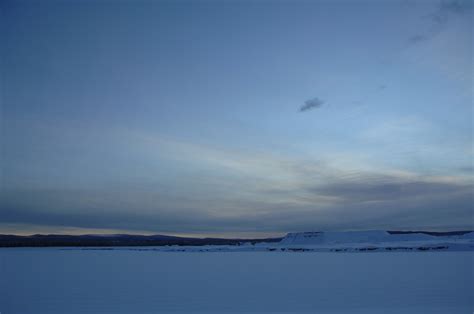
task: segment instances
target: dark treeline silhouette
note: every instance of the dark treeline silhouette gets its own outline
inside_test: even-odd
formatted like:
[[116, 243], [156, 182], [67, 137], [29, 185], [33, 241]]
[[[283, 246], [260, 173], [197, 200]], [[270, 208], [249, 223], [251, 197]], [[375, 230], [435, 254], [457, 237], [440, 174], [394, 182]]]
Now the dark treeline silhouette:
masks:
[[240, 245], [244, 243], [277, 242], [281, 241], [281, 238], [251, 239], [234, 239], [212, 238], [193, 238], [158, 235], [128, 235], [124, 234], [112, 235], [45, 235], [38, 234], [29, 236], [7, 235], [0, 235], [0, 247], [94, 247], [117, 246], [155, 246], [178, 245], [182, 246], [187, 245], [191, 246], [214, 245]]
[[440, 232], [420, 231], [386, 231], [390, 234], [424, 234], [434, 236], [458, 236], [466, 234], [471, 232], [473, 231], [458, 231]]

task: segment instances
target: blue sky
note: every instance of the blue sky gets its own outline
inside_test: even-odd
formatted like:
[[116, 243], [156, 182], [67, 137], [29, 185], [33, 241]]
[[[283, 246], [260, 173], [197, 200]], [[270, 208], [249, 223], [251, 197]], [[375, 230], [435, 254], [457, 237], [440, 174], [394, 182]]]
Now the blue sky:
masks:
[[67, 232], [128, 232], [239, 236], [265, 236], [294, 231], [384, 229], [422, 229], [445, 230], [473, 228], [472, 28], [473, 14], [471, 1], [162, 1], [3, 1], [1, 24], [1, 106], [2, 172], [0, 210], [0, 233]]

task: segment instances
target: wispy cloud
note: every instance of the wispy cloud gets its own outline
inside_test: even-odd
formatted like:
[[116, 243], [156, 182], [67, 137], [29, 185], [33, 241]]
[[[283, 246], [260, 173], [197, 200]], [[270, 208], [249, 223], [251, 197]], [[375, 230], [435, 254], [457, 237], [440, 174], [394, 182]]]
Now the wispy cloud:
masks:
[[302, 112], [321, 107], [325, 102], [322, 100], [316, 97], [311, 99], [306, 100], [304, 104], [300, 107], [299, 111]]
[[434, 37], [444, 30], [451, 21], [455, 19], [460, 18], [467, 16], [472, 13], [473, 9], [473, 2], [470, 0], [442, 0], [438, 2], [435, 12], [426, 16], [429, 20], [429, 28], [426, 32], [422, 33], [417, 33], [407, 39], [409, 44], [414, 45], [422, 43]]
[[448, 22], [452, 18], [459, 16], [464, 15], [472, 11], [473, 7], [473, 2], [470, 0], [442, 0], [439, 4], [436, 12], [430, 16], [435, 23], [443, 24]]
[[312, 191], [319, 194], [336, 197], [342, 201], [354, 203], [359, 202], [390, 202], [398, 200], [409, 199], [415, 202], [419, 198], [427, 199], [442, 195], [446, 196], [461, 193], [467, 194], [471, 190], [472, 186], [465, 183], [460, 183], [450, 182], [439, 177], [429, 177], [425, 178], [421, 177], [407, 178], [396, 176], [378, 175], [366, 176], [361, 177], [357, 180], [347, 180], [343, 179], [314, 188]]
[[474, 166], [470, 165], [469, 166], [459, 167], [458, 170], [465, 173], [470, 173], [468, 174], [474, 173]]
[[[192, 164], [198, 175], [174, 173], [172, 180], [157, 181], [142, 178], [139, 185], [107, 184], [100, 189], [30, 188], [4, 189], [0, 194], [0, 209], [3, 223], [25, 223], [43, 225], [114, 229], [141, 230], [156, 232], [203, 232], [211, 230], [220, 232], [249, 231], [257, 229], [264, 231], [281, 231], [319, 229], [333, 230], [344, 228], [386, 228], [391, 229], [441, 224], [445, 227], [455, 227], [467, 222], [472, 209], [471, 184], [468, 178], [462, 177], [422, 176], [417, 173], [376, 168], [363, 164], [339, 164], [336, 157], [315, 161], [292, 156], [275, 155], [270, 152], [253, 153], [231, 150], [166, 138], [134, 135], [133, 150], [149, 149], [148, 153], [154, 158], [167, 151], [169, 156], [179, 156], [179, 166], [185, 169], [187, 163]], [[158, 157], [157, 164], [162, 164]]]
[[360, 173], [352, 177], [328, 177], [325, 182], [314, 180], [313, 174], [300, 174], [301, 182], [292, 186], [286, 186], [269, 192], [259, 188], [256, 192], [264, 194], [262, 199], [254, 199], [249, 194], [243, 199], [222, 199], [210, 194], [204, 199], [188, 197], [185, 193], [174, 200], [163, 194], [155, 192], [156, 186], [139, 192], [136, 188], [122, 196], [123, 190], [109, 190], [106, 197], [93, 191], [43, 190], [15, 190], [3, 191], [1, 206], [3, 222], [95, 228], [144, 230], [158, 232], [237, 231], [249, 231], [257, 229], [264, 231], [280, 231], [320, 229], [332, 230], [344, 228], [379, 228], [383, 226], [390, 229], [435, 225], [446, 228], [465, 227], [472, 213], [472, 185], [458, 180], [452, 181], [436, 177], [402, 176], [380, 173]]
[[415, 34], [417, 35], [414, 35], [407, 39], [410, 44], [417, 44], [422, 42], [428, 40], [429, 37], [425, 35]]

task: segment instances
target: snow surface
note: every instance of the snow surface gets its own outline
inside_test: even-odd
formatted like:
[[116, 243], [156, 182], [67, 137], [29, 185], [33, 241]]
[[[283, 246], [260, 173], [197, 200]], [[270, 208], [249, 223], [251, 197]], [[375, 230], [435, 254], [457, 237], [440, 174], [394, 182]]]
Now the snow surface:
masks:
[[0, 313], [5, 314], [54, 313], [286, 313], [472, 313], [474, 309], [473, 281], [473, 252], [409, 252], [367, 254], [341, 253], [311, 253], [300, 254], [289, 252], [240, 252], [234, 251], [207, 253], [193, 252], [165, 252], [151, 248], [147, 250], [120, 248], [92, 250], [45, 248], [10, 248], [0, 250]]

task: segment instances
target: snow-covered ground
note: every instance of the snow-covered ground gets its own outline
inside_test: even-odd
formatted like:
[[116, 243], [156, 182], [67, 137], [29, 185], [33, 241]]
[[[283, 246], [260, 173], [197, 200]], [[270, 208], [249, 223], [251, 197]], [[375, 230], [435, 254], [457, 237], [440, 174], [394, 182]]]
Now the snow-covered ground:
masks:
[[176, 245], [170, 246], [148, 247], [128, 247], [106, 248], [72, 248], [72, 250], [110, 250], [149, 251], [172, 252], [258, 252], [262, 251], [281, 252], [350, 252], [354, 253], [365, 252], [371, 252], [375, 253], [386, 252], [412, 252], [435, 251], [474, 251], [474, 231], [460, 235], [436, 236], [421, 233], [401, 234], [391, 234], [386, 231], [355, 231], [353, 232], [312, 232], [290, 233], [279, 242], [250, 244], [252, 243], [243, 243], [240, 245], [215, 245], [193, 246], [180, 246]]
[[116, 249], [110, 250], [91, 250], [47, 248], [11, 248], [0, 250], [0, 310], [1, 314], [60, 313], [266, 313], [472, 313], [474, 309], [473, 280], [473, 252], [437, 252], [429, 251], [362, 253], [309, 252], [300, 254], [289, 251], [267, 252], [244, 252], [232, 251], [207, 253], [193, 252], [165, 252], [151, 249], [145, 250]]

